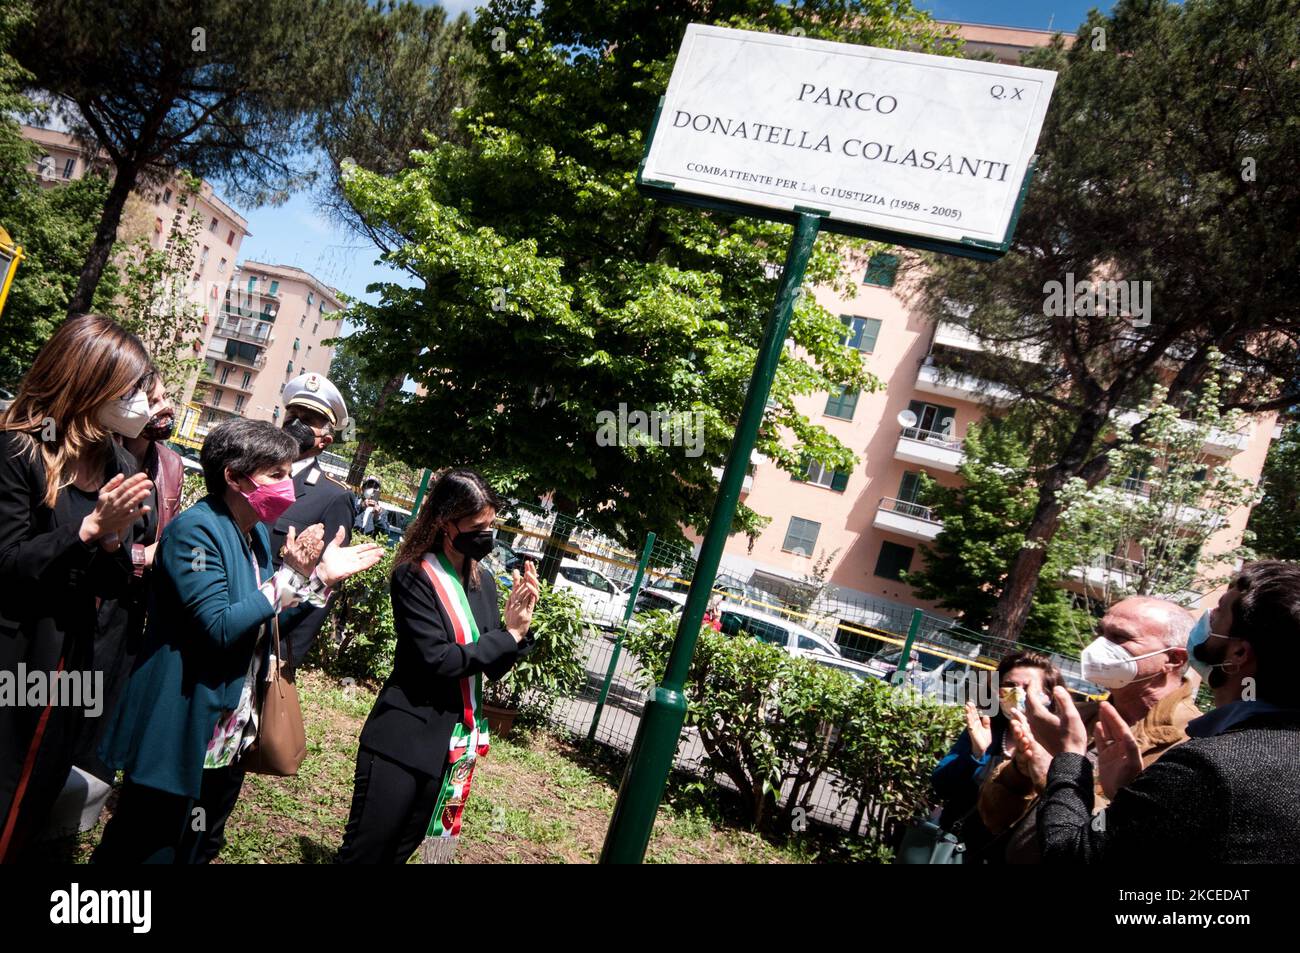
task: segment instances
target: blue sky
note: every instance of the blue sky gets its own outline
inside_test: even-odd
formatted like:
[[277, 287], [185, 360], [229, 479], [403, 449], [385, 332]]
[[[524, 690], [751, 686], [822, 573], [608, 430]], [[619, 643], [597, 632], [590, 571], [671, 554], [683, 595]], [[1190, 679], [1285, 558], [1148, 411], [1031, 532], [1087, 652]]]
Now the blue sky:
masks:
[[[251, 235], [242, 242], [241, 259], [299, 266], [352, 297], [374, 300], [365, 290], [370, 283], [392, 280], [406, 283], [402, 276], [375, 261], [379, 253], [370, 243], [330, 220], [317, 210], [315, 198], [307, 193], [296, 193], [284, 206], [238, 210], [248, 218]], [[1034, 0], [1025, 3], [1014, 0], [917, 0], [917, 6], [939, 19], [1045, 29], [1049, 27], [1072, 32], [1093, 6], [1107, 11], [1113, 4], [1107, 0]], [[442, 4], [453, 14], [476, 7], [476, 0], [448, 0]]]

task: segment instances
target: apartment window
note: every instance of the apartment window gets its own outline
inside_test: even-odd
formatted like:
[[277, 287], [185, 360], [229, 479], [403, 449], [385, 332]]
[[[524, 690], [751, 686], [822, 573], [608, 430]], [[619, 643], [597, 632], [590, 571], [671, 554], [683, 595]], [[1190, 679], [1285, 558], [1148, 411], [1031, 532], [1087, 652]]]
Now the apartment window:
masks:
[[215, 217], [211, 219], [208, 229], [209, 232], [215, 233], [218, 225], [218, 221]]
[[936, 405], [921, 401], [911, 401], [908, 408], [917, 418], [916, 430], [928, 433], [942, 434], [951, 439], [955, 439], [955, 408], [943, 405]]
[[75, 171], [76, 163], [76, 158], [68, 158], [64, 166], [63, 173], [63, 179], [71, 179]]
[[305, 326], [305, 313], [300, 319], [300, 328]]
[[236, 413], [241, 413], [246, 399], [244, 395], [237, 395], [234, 408]]
[[879, 254], [873, 256], [869, 259], [863, 283], [888, 288], [895, 284], [897, 270], [899, 266], [899, 257], [891, 254]]
[[294, 341], [293, 348], [294, 352], [295, 351], [299, 350], [300, 346], [300, 339], [296, 337]]
[[196, 273], [192, 275], [191, 284], [191, 290], [197, 289], [200, 283], [201, 277], [200, 273]]
[[848, 328], [844, 343], [848, 346], [864, 353], [872, 353], [876, 345], [881, 325], [881, 319], [868, 318], [848, 315], [841, 315], [841, 321]]
[[164, 189], [162, 200], [163, 204], [169, 205], [172, 197], [172, 193], [170, 189]]
[[289, 361], [287, 365], [286, 374], [292, 374], [294, 368], [293, 361]]
[[210, 251], [209, 246], [203, 246], [201, 254], [200, 264], [205, 267], [209, 259]]
[[829, 395], [824, 412], [826, 416], [847, 420], [852, 420], [859, 396], [858, 390], [848, 394], [845, 388], [841, 387]]
[[819, 463], [809, 460], [802, 481], [818, 486], [824, 487], [837, 492], [843, 492], [847, 485], [848, 474], [839, 472], [833, 469], [825, 467]]
[[279, 284], [278, 280], [271, 280], [270, 286], [268, 294], [271, 296], [275, 296], [277, 293]]
[[820, 523], [792, 516], [782, 547], [783, 550], [805, 556], [812, 556], [820, 527]]
[[235, 237], [235, 230], [230, 230], [227, 237], [226, 241], [228, 245], [233, 245]]
[[220, 379], [220, 384], [226, 384], [228, 380], [231, 369], [228, 365], [222, 368]]
[[886, 541], [882, 545], [874, 572], [876, 576], [896, 581], [901, 581], [902, 574], [908, 571], [914, 554], [914, 548]]
[[313, 324], [313, 329], [312, 333], [314, 337], [318, 332], [319, 322]]
[[247, 294], [252, 295], [255, 290], [257, 280], [257, 276], [250, 276], [247, 285]]
[[251, 372], [246, 372], [243, 373], [241, 385], [243, 389], [247, 389], [250, 387], [251, 379]]
[[37, 173], [39, 177], [45, 180], [51, 180], [54, 176], [54, 159], [48, 154], [42, 156], [37, 163]]
[[913, 471], [908, 471], [903, 474], [897, 496], [898, 500], [909, 503], [918, 503], [921, 485], [919, 472]]
[[216, 414], [214, 410], [209, 410], [206, 415], [206, 423], [210, 425], [214, 422], [216, 418]]
[[228, 264], [227, 259], [221, 258], [219, 262], [219, 273], [224, 273], [226, 270]]
[[308, 345], [306, 352], [306, 358], [309, 359], [311, 355], [312, 347], [311, 345]]
[[314, 293], [309, 291], [306, 303], [309, 308], [313, 305], [314, 301]]
[[214, 389], [212, 404], [215, 407], [219, 407], [221, 404], [223, 393], [220, 389]]

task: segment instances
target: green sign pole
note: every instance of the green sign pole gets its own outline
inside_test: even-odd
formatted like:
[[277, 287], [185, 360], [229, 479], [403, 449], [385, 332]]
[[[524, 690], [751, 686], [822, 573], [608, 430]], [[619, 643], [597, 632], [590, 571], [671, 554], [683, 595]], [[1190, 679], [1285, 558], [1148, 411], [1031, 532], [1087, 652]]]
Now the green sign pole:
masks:
[[788, 252], [773, 310], [767, 324], [705, 537], [702, 545], [663, 680], [647, 698], [601, 855], [601, 863], [640, 863], [644, 858], [663, 791], [673, 764], [686, 712], [683, 689], [725, 542], [731, 533], [732, 521], [770, 391], [786, 339], [794, 305], [821, 222], [821, 216], [800, 211]]

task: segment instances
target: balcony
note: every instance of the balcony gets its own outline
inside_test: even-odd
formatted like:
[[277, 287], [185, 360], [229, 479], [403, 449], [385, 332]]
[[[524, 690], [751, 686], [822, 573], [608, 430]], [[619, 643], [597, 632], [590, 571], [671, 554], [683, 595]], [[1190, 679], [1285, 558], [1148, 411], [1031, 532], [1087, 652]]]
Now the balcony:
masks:
[[[752, 472], [753, 468], [751, 464], [751, 472], [747, 472], [743, 480], [741, 490], [741, 496], [745, 495], [752, 491], [754, 480], [754, 476]], [[723, 467], [715, 467], [711, 469], [715, 478], [720, 484], [724, 471]]]
[[210, 346], [205, 353], [205, 357], [211, 360], [222, 361], [240, 366], [258, 369], [265, 367], [266, 358], [264, 352], [252, 358], [239, 355], [227, 355], [224, 349]]
[[[1221, 458], [1231, 457], [1245, 449], [1250, 440], [1250, 425], [1248, 422], [1241, 432], [1236, 433], [1215, 428], [1211, 429], [1203, 445], [1203, 451], [1208, 455]], [[1115, 415], [1114, 420], [1119, 426], [1130, 429], [1147, 418], [1139, 411], [1124, 411]], [[1179, 420], [1179, 426], [1186, 430], [1194, 430], [1197, 424], [1188, 420]]]
[[912, 502], [889, 498], [882, 498], [872, 524], [877, 528], [918, 540], [933, 541], [943, 528], [942, 522], [934, 518], [932, 510], [928, 507]]
[[[1079, 592], [1086, 591], [1090, 594], [1103, 594], [1108, 604], [1135, 592], [1143, 580], [1145, 565], [1141, 562], [1113, 555], [1107, 555], [1090, 566], [1071, 569], [1067, 575], [1066, 587]], [[1203, 599], [1204, 593], [1193, 590], [1183, 590], [1166, 597], [1186, 607], [1194, 607]]]
[[946, 472], [956, 472], [964, 459], [962, 440], [953, 440], [948, 434], [916, 428], [904, 428], [901, 432], [894, 456], [899, 460]]
[[1001, 404], [1008, 403], [1015, 398], [1014, 392], [1003, 386], [949, 370], [944, 370], [933, 364], [926, 364], [920, 367], [915, 387], [919, 391], [958, 400]]
[[218, 320], [213, 333], [229, 338], [266, 347], [270, 342], [270, 331], [272, 326], [270, 322], [254, 319], [247, 319], [240, 321], [230, 320], [226, 315]]
[[[1154, 496], [1156, 505], [1161, 507], [1163, 512], [1174, 505], [1172, 501], [1160, 499], [1160, 486], [1154, 480], [1140, 480], [1136, 477], [1129, 476], [1120, 484], [1117, 502], [1124, 506], [1136, 506], [1141, 500], [1150, 503]], [[1174, 517], [1182, 525], [1200, 525], [1208, 523], [1212, 529], [1217, 530], [1223, 526], [1224, 518], [1211, 515], [1209, 511], [1197, 506], [1179, 505]]]
[[[237, 376], [232, 374], [225, 380], [221, 380], [218, 374], [206, 369], [200, 373], [199, 381], [207, 386], [236, 391], [251, 395], [257, 379], [251, 379], [247, 386], [242, 385], [242, 373]], [[220, 360], [229, 360], [224, 357]]]

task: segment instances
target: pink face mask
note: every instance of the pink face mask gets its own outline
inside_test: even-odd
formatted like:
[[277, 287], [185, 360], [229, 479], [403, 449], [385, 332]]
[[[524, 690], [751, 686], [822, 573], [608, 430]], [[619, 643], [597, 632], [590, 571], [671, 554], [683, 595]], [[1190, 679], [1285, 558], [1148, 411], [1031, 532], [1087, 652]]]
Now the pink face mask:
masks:
[[248, 493], [240, 491], [252, 508], [261, 522], [273, 525], [296, 501], [296, 495], [292, 478], [286, 478], [279, 481], [259, 485], [252, 491]]

